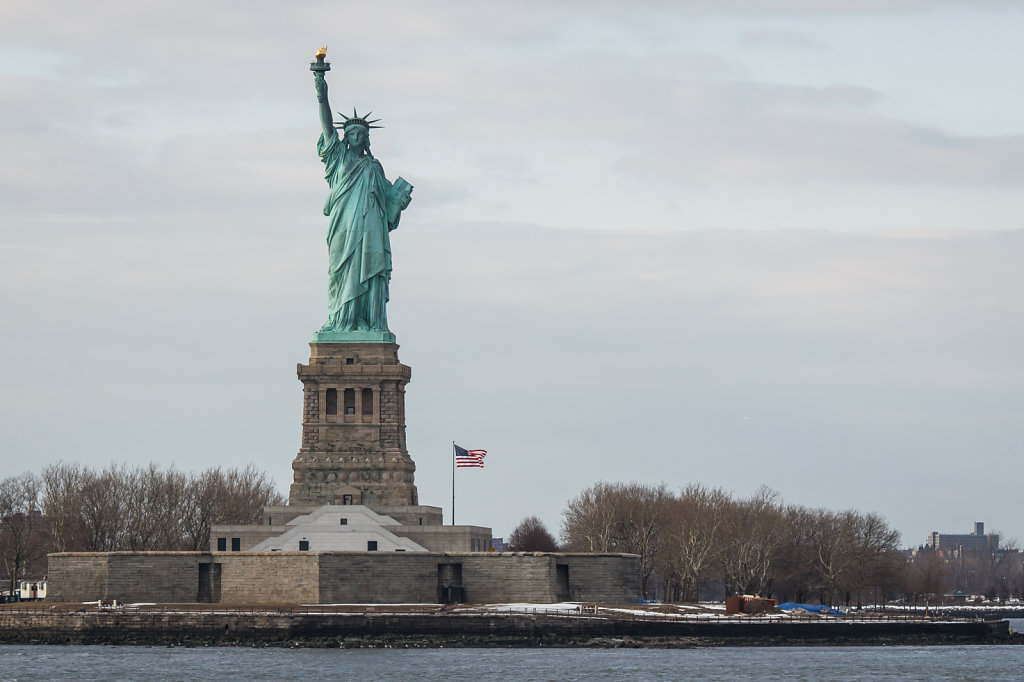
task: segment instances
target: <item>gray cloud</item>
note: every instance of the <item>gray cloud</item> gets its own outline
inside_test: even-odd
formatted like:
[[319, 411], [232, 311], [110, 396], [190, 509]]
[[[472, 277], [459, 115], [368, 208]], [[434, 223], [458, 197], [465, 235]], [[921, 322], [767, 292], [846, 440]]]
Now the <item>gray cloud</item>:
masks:
[[[658, 183], [672, 202], [679, 187], [786, 186], [827, 183], [861, 187], [888, 183], [1014, 187], [1024, 178], [1024, 144], [1019, 136], [971, 137], [881, 115], [874, 108], [885, 94], [858, 83], [819, 87], [752, 81], [741, 63], [664, 41], [660, 49], [641, 54], [610, 41], [604, 49], [563, 46], [556, 9], [500, 12], [458, 5], [402, 13], [366, 5], [344, 16], [314, 5], [283, 15], [275, 5], [255, 4], [243, 11], [200, 9], [204, 21], [185, 21], [181, 8], [131, 6], [113, 23], [113, 4], [51, 16], [44, 6], [8, 10], [6, 29], [12, 46], [25, 45], [45, 74], [5, 75], [0, 90], [5, 120], [0, 135], [8, 161], [0, 171], [0, 197], [10, 213], [82, 215], [116, 205], [122, 218], [190, 210], [239, 212], [239, 204], [253, 205], [255, 217], [239, 217], [254, 228], [268, 212], [284, 216], [320, 202], [321, 188], [307, 180], [318, 171], [313, 149], [317, 120], [304, 64], [311, 46], [323, 41], [323, 23], [359, 20], [367, 29], [330, 50], [337, 67], [330, 80], [335, 108], [359, 105], [385, 116], [387, 128], [374, 138], [374, 149], [392, 172], [407, 173], [418, 187], [432, 186], [476, 213], [456, 216], [470, 221], [499, 206], [502, 185], [557, 187], [563, 202], [584, 206], [596, 192], [609, 196], [613, 182], [629, 194]], [[620, 20], [628, 36], [650, 30], [651, 16], [609, 7], [584, 15], [580, 21], [609, 26]], [[472, 175], [464, 170], [481, 159], [510, 159], [543, 160]], [[417, 192], [417, 206], [429, 210], [443, 203], [441, 193]], [[275, 26], [275, 41], [265, 40], [267, 26]], [[388, 22], [386, 33], [371, 30]]]
[[739, 44], [749, 47], [767, 47], [800, 48], [822, 49], [824, 46], [814, 37], [800, 31], [762, 29], [764, 30], [746, 31], [739, 36]]
[[626, 172], [684, 181], [788, 182], [827, 181], [846, 183], [917, 183], [1018, 185], [1024, 178], [1024, 136], [970, 138], [884, 117], [864, 107], [875, 95], [865, 88], [842, 86], [819, 88], [736, 82], [732, 83], [682, 83], [649, 109], [675, 118], [674, 135], [647, 134], [620, 166]]

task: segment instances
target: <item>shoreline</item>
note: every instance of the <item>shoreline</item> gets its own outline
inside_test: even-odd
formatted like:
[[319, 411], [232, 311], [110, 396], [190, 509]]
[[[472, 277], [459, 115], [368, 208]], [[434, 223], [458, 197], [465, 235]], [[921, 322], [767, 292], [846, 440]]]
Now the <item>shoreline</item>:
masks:
[[64, 610], [55, 608], [24, 611], [0, 610], [0, 644], [99, 644], [108, 645], [298, 647], [321, 648], [448, 648], [452, 647], [591, 648], [684, 648], [738, 646], [917, 646], [983, 644], [1024, 644], [1024, 635], [1012, 634], [1007, 620], [818, 620], [784, 621], [753, 618], [715, 622], [656, 619], [567, 617], [559, 614], [498, 613], [467, 615], [438, 612], [432, 614], [314, 613], [221, 609], [215, 612], [196, 611], [181, 605], [150, 610]]

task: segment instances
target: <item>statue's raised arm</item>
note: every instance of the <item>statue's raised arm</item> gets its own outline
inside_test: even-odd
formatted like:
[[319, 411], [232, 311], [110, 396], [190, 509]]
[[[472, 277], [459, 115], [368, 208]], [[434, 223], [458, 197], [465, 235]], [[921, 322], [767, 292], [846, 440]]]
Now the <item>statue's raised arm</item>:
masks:
[[326, 52], [326, 47], [322, 47], [313, 54], [316, 60], [310, 67], [314, 74], [314, 84], [319, 107], [319, 112], [325, 141], [329, 140], [331, 136], [336, 135], [331, 111], [328, 99], [328, 90], [325, 75], [330, 69], [330, 65], [325, 62]]

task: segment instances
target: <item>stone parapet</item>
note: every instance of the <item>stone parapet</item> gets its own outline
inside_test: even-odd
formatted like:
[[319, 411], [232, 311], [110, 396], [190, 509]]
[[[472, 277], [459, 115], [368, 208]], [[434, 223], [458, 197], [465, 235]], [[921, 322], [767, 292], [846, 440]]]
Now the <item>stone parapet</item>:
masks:
[[440, 526], [443, 522], [443, 513], [441, 507], [422, 505], [413, 506], [409, 505], [392, 506], [384, 505], [372, 505], [372, 510], [379, 514], [391, 517], [401, 524], [408, 526]]
[[393, 533], [408, 538], [414, 542], [434, 552], [457, 552], [469, 550], [477, 552], [485, 552], [490, 549], [491, 529], [486, 527], [458, 525], [454, 526], [434, 525], [430, 526], [410, 525], [402, 525], [394, 528]]

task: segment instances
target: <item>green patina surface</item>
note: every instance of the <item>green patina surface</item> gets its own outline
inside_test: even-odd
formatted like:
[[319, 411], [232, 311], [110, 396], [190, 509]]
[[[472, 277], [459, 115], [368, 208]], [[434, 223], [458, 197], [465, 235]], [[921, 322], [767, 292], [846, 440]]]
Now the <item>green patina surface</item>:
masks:
[[375, 122], [355, 113], [338, 124], [334, 122], [328, 99], [325, 75], [329, 67], [318, 52], [317, 62], [311, 65], [319, 105], [322, 130], [317, 147], [325, 169], [325, 178], [330, 188], [323, 210], [328, 219], [327, 242], [329, 259], [328, 278], [328, 317], [319, 332], [314, 335], [314, 341], [331, 343], [362, 342], [394, 343], [395, 337], [388, 329], [386, 313], [392, 267], [390, 240], [390, 232], [397, 228], [403, 211], [411, 200], [412, 186], [400, 177], [393, 184], [387, 180], [381, 165], [370, 153], [369, 131]]

